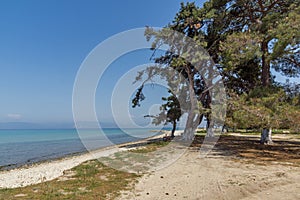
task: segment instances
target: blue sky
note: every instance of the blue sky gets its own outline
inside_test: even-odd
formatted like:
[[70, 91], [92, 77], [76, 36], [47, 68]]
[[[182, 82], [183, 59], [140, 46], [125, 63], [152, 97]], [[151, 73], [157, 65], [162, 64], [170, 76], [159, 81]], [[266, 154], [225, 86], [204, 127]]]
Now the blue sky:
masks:
[[[97, 1], [53, 0], [49, 1], [29, 0], [24, 1], [10, 0], [1, 0], [0, 5], [0, 26], [1, 30], [0, 43], [0, 89], [1, 97], [0, 122], [23, 122], [60, 124], [72, 122], [72, 90], [77, 71], [84, 59], [93, 48], [101, 42], [113, 35], [129, 29], [147, 26], [162, 27], [171, 21], [179, 8], [181, 0], [169, 0], [141, 1], [137, 0], [119, 1]], [[135, 57], [130, 55], [124, 63], [128, 66], [132, 64], [141, 64], [149, 60], [148, 54], [139, 54]], [[103, 109], [97, 103], [97, 109]], [[109, 78], [105, 84], [110, 85]]]
[[[1, 97], [0, 122], [26, 122], [48, 124], [53, 127], [68, 126], [73, 123], [72, 110], [72, 92], [76, 74], [81, 64], [90, 51], [103, 41], [113, 35], [130, 29], [148, 26], [157, 27], [162, 27], [170, 23], [179, 9], [181, 0], [153, 0], [149, 1], [133, 0], [122, 1], [62, 0], [28, 0], [24, 1], [10, 0], [1, 0], [0, 5], [0, 89]], [[96, 96], [96, 107], [98, 118], [105, 123], [110, 124], [113, 118], [110, 112], [110, 97], [113, 86], [118, 79], [132, 67], [150, 62], [151, 51], [139, 51], [121, 57], [113, 63], [101, 81]], [[153, 94], [153, 98], [146, 98], [145, 107], [129, 111], [138, 119], [147, 113], [152, 104], [161, 103], [160, 95], [165, 93], [165, 89], [148, 87], [144, 92]], [[142, 123], [145, 121], [141, 120], [136, 123]]]

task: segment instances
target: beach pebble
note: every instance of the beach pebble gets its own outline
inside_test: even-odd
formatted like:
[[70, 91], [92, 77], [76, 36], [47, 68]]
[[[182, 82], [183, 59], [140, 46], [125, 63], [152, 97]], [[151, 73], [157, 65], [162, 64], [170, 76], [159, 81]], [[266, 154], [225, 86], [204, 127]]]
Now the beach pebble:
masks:
[[28, 195], [26, 194], [21, 194], [23, 193], [19, 194], [18, 194], [13, 197], [24, 197]]

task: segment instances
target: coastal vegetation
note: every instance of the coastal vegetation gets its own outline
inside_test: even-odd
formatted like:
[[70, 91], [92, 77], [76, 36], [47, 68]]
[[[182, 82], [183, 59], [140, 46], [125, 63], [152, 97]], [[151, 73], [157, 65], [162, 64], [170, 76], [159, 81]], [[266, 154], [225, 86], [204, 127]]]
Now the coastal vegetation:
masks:
[[[198, 194], [185, 194], [193, 185], [198, 193], [200, 185], [189, 183], [190, 177], [194, 177], [205, 186], [200, 192], [207, 192], [211, 195], [220, 194], [222, 199], [228, 191], [232, 193], [232, 199], [239, 199], [238, 192], [243, 193], [241, 197], [249, 197], [259, 189], [270, 189], [275, 185], [282, 188], [279, 193], [285, 190], [282, 186], [296, 190], [299, 177], [295, 177], [300, 166], [300, 83], [278, 81], [275, 76], [275, 72], [288, 79], [300, 76], [300, 34], [299, 30], [300, 18], [300, 2], [289, 0], [250, 1], [242, 0], [209, 0], [200, 7], [195, 3], [182, 3], [179, 11], [171, 23], [161, 30], [157, 30], [147, 27], [145, 33], [146, 39], [152, 42], [153, 58], [156, 65], [139, 72], [135, 81], [142, 81], [143, 76], [147, 77], [138, 89], [132, 101], [132, 107], [140, 106], [145, 97], [143, 93], [144, 85], [156, 76], [166, 80], [169, 87], [169, 96], [162, 97], [163, 103], [160, 108], [160, 114], [153, 116], [144, 116], [152, 118], [155, 125], [172, 123], [171, 139], [182, 139], [174, 135], [179, 119], [183, 114], [187, 114], [187, 121], [182, 137], [186, 140], [192, 140], [189, 146], [175, 147], [176, 150], [183, 149], [190, 153], [183, 162], [169, 170], [177, 185], [171, 185], [165, 174], [157, 176], [161, 182], [154, 182], [153, 186], [158, 186], [164, 190], [164, 195], [171, 196], [169, 190], [175, 191], [172, 195], [183, 193], [184, 198], [188, 199], [187, 195], [200, 195]], [[129, 152], [136, 159], [141, 159], [142, 164], [148, 161], [140, 155], [159, 150], [173, 142], [159, 138], [152, 142], [145, 142], [136, 146], [128, 145], [126, 151], [116, 153], [112, 156], [87, 161], [69, 170], [65, 171], [64, 175], [53, 180], [23, 187], [0, 189], [0, 199], [115, 199], [133, 188], [144, 173], [131, 173], [113, 168], [105, 163], [120, 165], [121, 158], [132, 168], [135, 163], [130, 161]], [[194, 64], [202, 60], [213, 62], [213, 70], [207, 70], [206, 66], [195, 66], [183, 58], [190, 43], [183, 43], [173, 40], [176, 32], [190, 38], [207, 52], [210, 58], [195, 56]], [[223, 101], [217, 103], [222, 105], [220, 110], [225, 112], [227, 118], [212, 112], [212, 107], [216, 102], [211, 91], [214, 86], [215, 70], [221, 75], [226, 92]], [[215, 137], [214, 132], [217, 128], [224, 130], [217, 143], [213, 144], [212, 152], [206, 160], [199, 159], [198, 153], [206, 137]], [[155, 52], [164, 44], [169, 45], [170, 50], [161, 55], [155, 56]], [[196, 129], [205, 119], [207, 123], [205, 129]], [[219, 170], [225, 173], [215, 177], [210, 176]], [[214, 187], [209, 187], [208, 181], [212, 181]], [[150, 191], [142, 191], [148, 196]], [[249, 168], [253, 170], [250, 177]], [[279, 181], [285, 180], [284, 185]], [[162, 186], [163, 181], [168, 184]], [[225, 111], [222, 106], [228, 107]], [[272, 139], [274, 133], [274, 144]]]
[[[299, 118], [300, 114], [300, 84], [287, 81], [291, 77], [299, 77], [300, 73], [300, 34], [299, 30], [300, 16], [300, 3], [296, 1], [275, 0], [267, 1], [256, 0], [252, 1], [240, 0], [236, 1], [230, 0], [209, 0], [203, 4], [203, 7], [198, 7], [196, 3], [182, 3], [179, 11], [175, 16], [174, 20], [161, 30], [156, 30], [148, 26], [144, 34], [148, 41], [153, 41], [152, 46], [154, 53], [163, 45], [168, 45], [170, 49], [163, 55], [153, 56], [152, 58], [157, 65], [148, 67], [145, 71], [140, 71], [135, 81], [140, 81], [143, 75], [147, 76], [132, 102], [135, 108], [145, 97], [142, 92], [144, 84], [156, 76], [163, 78], [168, 82], [172, 95], [163, 98], [170, 101], [168, 109], [162, 104], [161, 114], [154, 116], [153, 124], [170, 122], [176, 125], [166, 113], [179, 107], [179, 106], [171, 102], [174, 96], [181, 102], [179, 111], [172, 118], [176, 119], [184, 113], [188, 114], [184, 135], [185, 139], [192, 139], [191, 135], [199, 124], [205, 119], [207, 120], [207, 136], [213, 136], [212, 130], [222, 124], [218, 121], [225, 121], [224, 127], [236, 129], [241, 128], [262, 130], [261, 144], [272, 143], [272, 129], [289, 129], [294, 132], [300, 132]], [[217, 86], [212, 84], [216, 74], [211, 70], [205, 70], [206, 65], [196, 66], [184, 59], [185, 55], [194, 53], [188, 51], [190, 42], [178, 40], [177, 32], [192, 39], [195, 43], [207, 51], [210, 59], [192, 55], [197, 61], [213, 61], [215, 69], [220, 73], [225, 87], [227, 104], [226, 119], [212, 113], [212, 105], [216, 103], [212, 95], [212, 88]], [[274, 71], [287, 78], [285, 83], [275, 79]], [[176, 71], [170, 77], [169, 69]], [[182, 76], [186, 82], [178, 81]], [[188, 105], [183, 107], [182, 101]], [[161, 120], [161, 116], [165, 116], [165, 120]]]
[[97, 160], [90, 160], [70, 170], [64, 172], [64, 175], [54, 180], [34, 185], [12, 189], [0, 189], [0, 199], [74, 199], [114, 199], [118, 195], [121, 190], [130, 189], [132, 185], [131, 183], [139, 177], [139, 175], [123, 172], [104, 165]]

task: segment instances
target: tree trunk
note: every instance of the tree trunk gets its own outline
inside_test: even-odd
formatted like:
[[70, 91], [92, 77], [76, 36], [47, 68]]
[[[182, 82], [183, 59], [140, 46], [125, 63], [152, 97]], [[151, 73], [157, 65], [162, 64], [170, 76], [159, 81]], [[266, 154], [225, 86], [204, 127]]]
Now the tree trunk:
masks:
[[268, 43], [267, 41], [263, 41], [261, 45], [262, 57], [262, 77], [261, 75], [262, 82], [262, 86], [265, 87], [269, 86], [270, 84], [270, 63], [267, 58], [268, 52]]
[[[228, 133], [228, 127], [225, 125], [223, 125], [222, 129], [222, 133]], [[246, 128], [246, 130], [247, 130], [247, 129]]]
[[176, 130], [176, 126], [177, 126], [176, 120], [174, 120], [172, 124], [173, 124], [171, 135], [172, 138], [176, 137], [175, 136], [175, 134], [174, 134]]
[[205, 136], [210, 137], [214, 137], [213, 124], [214, 123], [211, 123], [210, 119], [207, 119], [207, 135]]
[[191, 110], [188, 114], [188, 116], [185, 129], [183, 135], [183, 139], [186, 140], [193, 140], [194, 138], [194, 134], [197, 126], [194, 121], [194, 117], [195, 118], [197, 117], [195, 113]]
[[198, 110], [197, 109], [197, 100], [195, 95], [194, 86], [194, 79], [193, 74], [188, 65], [186, 68], [186, 70], [188, 77], [189, 84], [188, 89], [189, 87], [190, 106], [190, 110], [189, 110], [186, 124], [185, 129], [183, 135], [183, 139], [186, 140], [193, 140], [194, 138], [194, 134], [196, 129], [199, 124], [200, 115], [196, 113], [200, 111]]
[[262, 130], [260, 142], [262, 144], [271, 144], [273, 143], [272, 138], [272, 130], [271, 128], [269, 129], [265, 128]]
[[[210, 112], [207, 116], [207, 132], [206, 137], [210, 137], [211, 138], [215, 136], [214, 133], [213, 129], [214, 125], [214, 120], [212, 112]], [[207, 87], [209, 88], [213, 86], [212, 79], [213, 81], [213, 73], [210, 67], [209, 69], [208, 80], [206, 80]], [[212, 97], [208, 91], [207, 102], [207, 106], [210, 110], [211, 109], [212, 99]], [[212, 92], [211, 90], [210, 92]]]

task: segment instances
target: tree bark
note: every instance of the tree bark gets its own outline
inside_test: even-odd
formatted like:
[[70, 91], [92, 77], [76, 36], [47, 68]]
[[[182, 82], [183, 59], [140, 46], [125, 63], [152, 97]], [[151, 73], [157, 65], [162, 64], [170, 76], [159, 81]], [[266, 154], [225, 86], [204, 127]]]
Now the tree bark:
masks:
[[194, 77], [190, 67], [188, 66], [187, 65], [186, 70], [188, 76], [189, 86], [188, 85], [189, 90], [190, 106], [190, 110], [189, 110], [186, 124], [185, 129], [183, 135], [183, 139], [186, 140], [193, 140], [194, 138], [194, 134], [196, 129], [199, 124], [200, 115], [198, 114], [197, 113], [197, 100], [195, 95], [194, 86]]
[[267, 58], [268, 52], [268, 43], [267, 41], [263, 41], [261, 44], [262, 58], [262, 77], [261, 75], [262, 82], [262, 86], [265, 87], [269, 86], [270, 84], [270, 63]]
[[172, 139], [173, 138], [175, 137], [175, 133], [174, 135], [176, 128], [177, 125], [176, 120], [174, 120], [172, 124], [173, 124], [171, 135]]
[[194, 138], [194, 134], [199, 123], [198, 120], [199, 122], [199, 115], [196, 115], [195, 111], [194, 111], [195, 109], [191, 110], [190, 109], [190, 113], [189, 111], [188, 116], [185, 129], [183, 135], [184, 140], [193, 140]]
[[260, 142], [262, 144], [271, 144], [273, 143], [272, 138], [272, 130], [271, 128], [269, 129], [265, 128], [262, 130]]
[[210, 137], [214, 137], [214, 136], [213, 125], [214, 127], [213, 122], [212, 124], [210, 119], [207, 119], [207, 135], [205, 136]]

